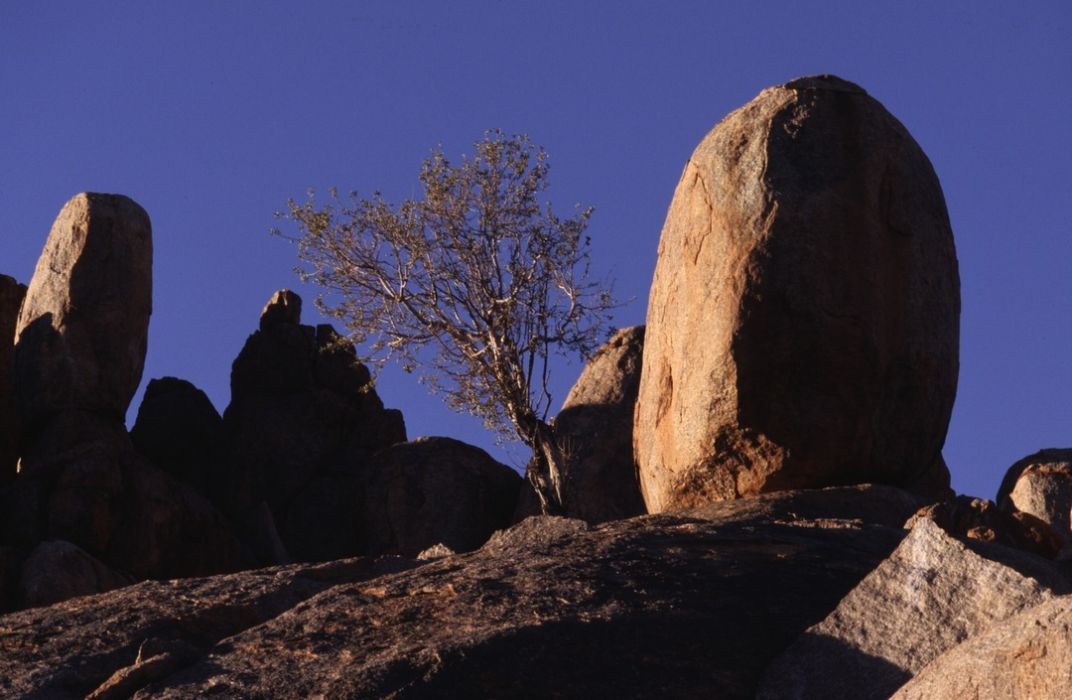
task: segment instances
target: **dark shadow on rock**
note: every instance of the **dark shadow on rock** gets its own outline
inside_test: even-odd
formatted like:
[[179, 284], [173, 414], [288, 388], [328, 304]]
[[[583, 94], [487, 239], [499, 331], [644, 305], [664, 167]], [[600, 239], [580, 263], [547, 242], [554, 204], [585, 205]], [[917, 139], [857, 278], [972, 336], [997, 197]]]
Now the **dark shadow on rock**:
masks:
[[[807, 679], [791, 672], [765, 672], [762, 687], [756, 698], [760, 700], [782, 700], [789, 697], [795, 700], [884, 700], [910, 679], [912, 674], [885, 659], [865, 653], [840, 639], [806, 632], [801, 638], [809, 638], [808, 645], [809, 656], [812, 660], [819, 659], [820, 668], [824, 671], [822, 688], [808, 688]], [[862, 677], [867, 679], [866, 685], [861, 686], [859, 681]], [[848, 679], [839, 683], [839, 678]]]
[[[47, 416], [41, 407], [55, 404], [70, 393], [72, 368], [65, 366], [60, 348], [64, 340], [53, 325], [53, 314], [45, 313], [30, 323], [23, 329], [15, 346], [13, 383], [20, 416], [23, 423], [22, 428], [23, 436], [19, 443], [24, 445], [33, 439], [28, 438]], [[48, 362], [43, 368], [40, 364]]]

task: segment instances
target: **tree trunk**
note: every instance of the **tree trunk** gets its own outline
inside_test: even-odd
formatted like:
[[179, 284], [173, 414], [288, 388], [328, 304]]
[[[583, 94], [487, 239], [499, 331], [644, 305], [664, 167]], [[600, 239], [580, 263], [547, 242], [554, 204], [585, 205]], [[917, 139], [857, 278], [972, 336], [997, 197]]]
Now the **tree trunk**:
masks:
[[526, 476], [539, 499], [542, 515], [565, 515], [567, 511], [564, 495], [564, 476], [562, 468], [565, 460], [553, 427], [542, 420], [537, 420], [533, 432], [532, 455], [526, 469]]

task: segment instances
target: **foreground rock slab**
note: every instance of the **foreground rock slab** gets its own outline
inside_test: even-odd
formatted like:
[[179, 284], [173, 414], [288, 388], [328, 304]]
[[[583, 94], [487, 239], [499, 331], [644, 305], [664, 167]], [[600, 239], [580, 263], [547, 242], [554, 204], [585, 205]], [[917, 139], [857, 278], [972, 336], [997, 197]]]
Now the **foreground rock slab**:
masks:
[[140, 650], [146, 645], [167, 648], [179, 644], [191, 646], [203, 653], [219, 640], [269, 619], [341, 581], [360, 581], [414, 565], [406, 560], [391, 558], [382, 560], [354, 559], [319, 565], [295, 565], [208, 578], [157, 582], [145, 582], [99, 595], [72, 599], [47, 608], [37, 608], [0, 617], [0, 696], [7, 698], [82, 698], [105, 683], [116, 672], [136, 664]]
[[850, 592], [826, 619], [809, 629], [768, 668], [758, 699], [775, 700], [782, 698], [810, 699], [883, 700], [944, 651], [998, 622], [1068, 590], [1070, 584], [1045, 561], [1005, 547], [974, 542], [971, 547], [949, 536], [931, 520], [920, 519], [894, 553]]
[[[723, 510], [718, 521], [703, 519], [699, 513], [642, 517], [591, 527], [578, 520], [535, 517], [497, 536], [478, 552], [444, 558], [414, 570], [360, 583], [338, 585], [262, 625], [220, 642], [202, 661], [144, 688], [138, 698], [187, 698], [217, 694], [239, 698], [267, 697], [284, 687], [293, 697], [696, 697], [753, 698], [763, 667], [807, 626], [818, 620], [901, 540], [900, 530], [843, 519], [792, 520], [798, 493], [741, 514]], [[855, 493], [863, 511], [878, 498], [865, 490]], [[810, 493], [800, 501], [823, 499]]]
[[725, 698], [753, 698], [763, 667], [805, 629], [827, 615], [839, 599], [894, 549], [904, 535], [899, 529], [864, 522], [867, 513], [876, 513], [880, 521], [901, 522], [919, 502], [888, 487], [863, 487], [773, 494], [690, 513], [635, 518], [592, 527], [577, 519], [533, 518], [496, 536], [478, 552], [444, 557], [406, 572], [415, 562], [402, 559], [357, 559], [316, 566], [289, 566], [204, 579], [139, 584], [120, 590], [0, 617], [0, 695], [15, 698], [129, 697], [296, 697], [608, 697], [710, 697], [713, 687]]
[[891, 697], [895, 700], [988, 700], [992, 698], [1034, 698], [1043, 699], [1072, 697], [1072, 596], [1062, 596], [1016, 615], [955, 647], [935, 660]]
[[939, 182], [929, 160], [902, 125], [860, 87], [832, 76], [816, 76], [770, 88], [720, 122], [695, 149], [682, 175], [666, 217], [649, 301], [643, 365], [633, 434], [641, 486], [649, 513], [776, 490], [869, 482], [906, 486], [923, 480], [941, 486], [939, 454], [953, 405], [958, 367], [959, 281], [952, 232]]

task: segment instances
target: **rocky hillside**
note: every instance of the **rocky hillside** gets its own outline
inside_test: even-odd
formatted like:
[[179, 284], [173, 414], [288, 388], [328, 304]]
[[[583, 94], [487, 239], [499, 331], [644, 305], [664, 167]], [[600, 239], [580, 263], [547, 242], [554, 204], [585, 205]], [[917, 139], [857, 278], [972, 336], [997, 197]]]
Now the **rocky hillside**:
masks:
[[0, 275], [0, 418], [0, 614], [0, 696], [15, 698], [288, 697], [1061, 698], [1072, 692], [1072, 450], [1047, 449], [1013, 464], [994, 501], [952, 493], [941, 452], [956, 389], [960, 298], [953, 238], [939, 183], [924, 153], [900, 123], [858, 85], [819, 75], [770, 88], [717, 124], [686, 164], [661, 235], [646, 327], [622, 329], [590, 360], [555, 421], [567, 444], [562, 484], [568, 517], [539, 516], [534, 494], [516, 473], [470, 445], [445, 437], [408, 439], [401, 411], [385, 408], [355, 350], [328, 325], [303, 325], [300, 297], [284, 289], [272, 295], [231, 370], [231, 402], [221, 413], [200, 389], [179, 377], [151, 378], [129, 433], [122, 422], [142, 377], [152, 299], [152, 225], [144, 209], [121, 195], [79, 194], [60, 211], [28, 286]]

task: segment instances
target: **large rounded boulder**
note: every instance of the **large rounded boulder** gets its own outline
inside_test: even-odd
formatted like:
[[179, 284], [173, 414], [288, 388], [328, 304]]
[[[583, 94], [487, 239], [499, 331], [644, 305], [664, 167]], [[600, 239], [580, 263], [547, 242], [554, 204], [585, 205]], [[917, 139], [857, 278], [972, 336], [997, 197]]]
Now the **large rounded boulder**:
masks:
[[633, 438], [642, 489], [649, 512], [778, 490], [870, 482], [907, 486], [934, 478], [954, 399], [958, 367], [959, 280], [952, 233], [940, 185], [930, 162], [904, 127], [862, 88], [830, 75], [800, 79], [767, 90], [720, 122], [696, 148], [680, 179], [663, 228], [649, 303], [642, 374]]

